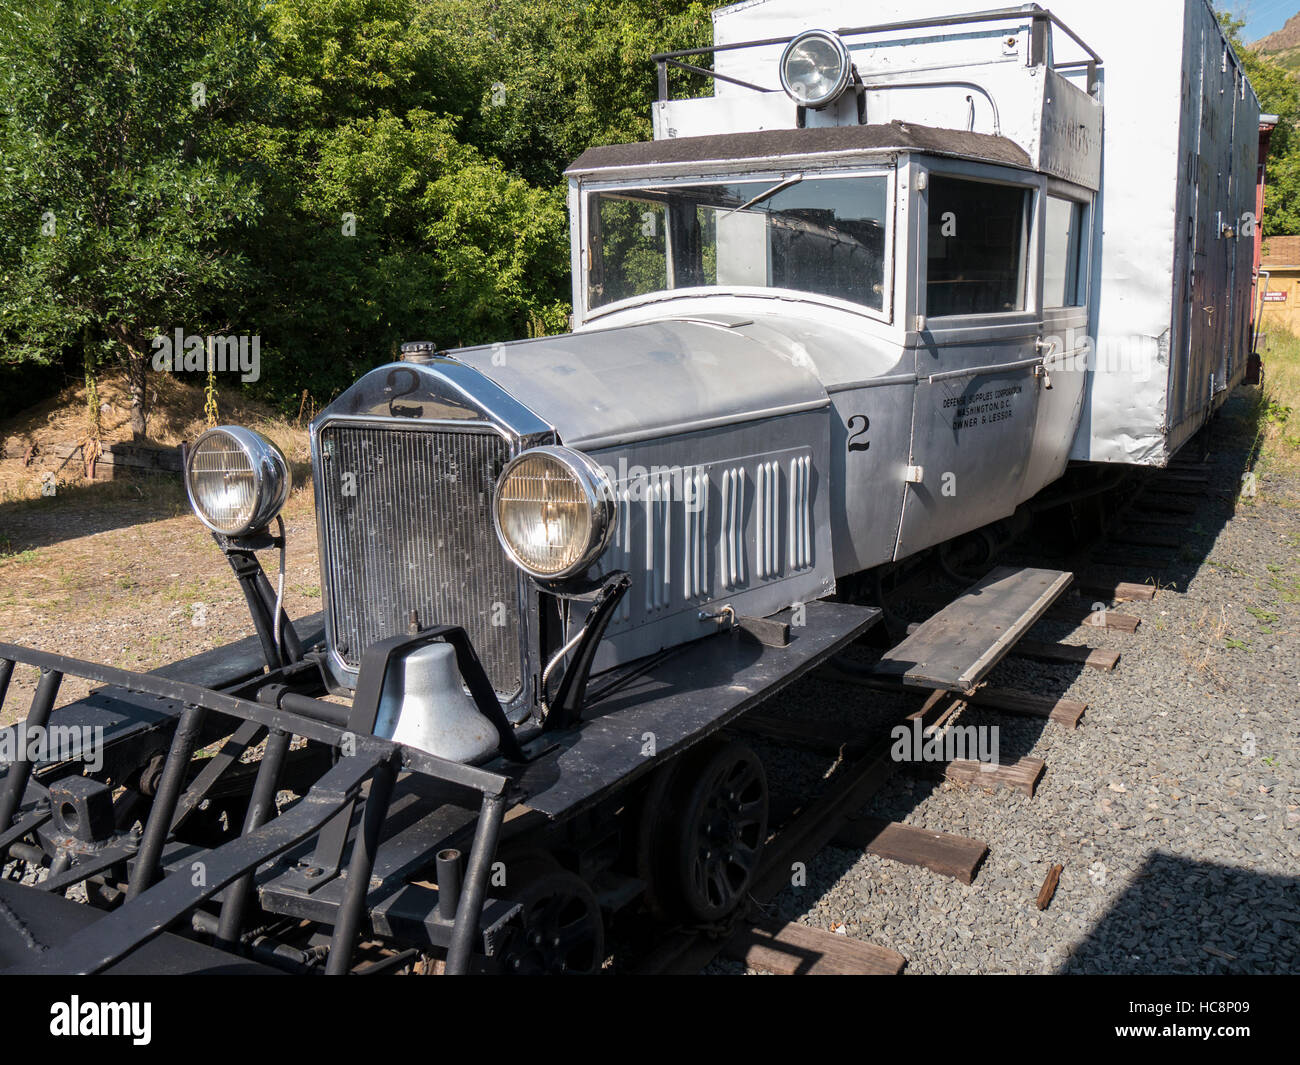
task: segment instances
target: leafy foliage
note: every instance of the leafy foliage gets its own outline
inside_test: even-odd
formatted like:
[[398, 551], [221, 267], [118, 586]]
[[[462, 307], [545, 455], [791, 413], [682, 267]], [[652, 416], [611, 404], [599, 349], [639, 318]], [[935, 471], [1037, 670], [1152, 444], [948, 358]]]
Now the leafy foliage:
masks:
[[[527, 6], [440, 0], [0, 0], [0, 277], [0, 341], [6, 362], [118, 358], [128, 363], [140, 384], [143, 417], [149, 337], [174, 330], [259, 335], [263, 369], [257, 390], [289, 407], [304, 386], [324, 401], [370, 367], [395, 357], [400, 340], [418, 338], [449, 346], [562, 330], [567, 324], [569, 288], [563, 168], [591, 143], [646, 138], [654, 86], [652, 51], [707, 42], [709, 5], [681, 0], [543, 0]], [[206, 85], [206, 107], [191, 107], [191, 85]], [[58, 221], [52, 236], [40, 231], [46, 210]]]
[[649, 58], [654, 53], [704, 45], [711, 39], [710, 4], [677, 0], [540, 0], [526, 5], [503, 3], [468, 4], [458, 0], [433, 0], [423, 15], [436, 32], [446, 64], [444, 97], [455, 112], [465, 116], [464, 137], [535, 184], [554, 184], [566, 165], [592, 144], [640, 141], [650, 137], [650, 103], [655, 97], [655, 69]]
[[149, 337], [175, 326], [196, 329], [210, 307], [241, 283], [244, 260], [232, 242], [258, 212], [257, 186], [219, 154], [227, 129], [255, 105], [254, 73], [264, 58], [256, 4], [239, 0], [127, 0], [109, 5], [88, 0], [25, 0], [0, 6], [0, 329], [5, 361], [49, 361], [71, 346], [82, 346], [92, 358], [113, 357], [127, 365], [133, 388], [133, 430], [144, 433]]
[[562, 169], [591, 143], [648, 137], [654, 48], [708, 33], [707, 9], [699, 4], [553, 0], [525, 6], [442, 0], [279, 0], [269, 8], [279, 111], [249, 132], [245, 150], [265, 167], [272, 239], [248, 250], [270, 283], [253, 313], [276, 357], [268, 367], [268, 386], [282, 398], [303, 381], [326, 393], [345, 387], [360, 371], [394, 357], [400, 340], [420, 337], [447, 347], [563, 330], [567, 324], [569, 283]]
[[1245, 45], [1241, 38], [1244, 20], [1219, 11], [1217, 16], [1259, 98], [1262, 112], [1278, 115], [1278, 123], [1272, 135], [1267, 165], [1267, 186], [1263, 227], [1264, 236], [1300, 233], [1300, 138], [1295, 133], [1300, 120], [1300, 86], [1291, 70], [1275, 59], [1258, 53]]

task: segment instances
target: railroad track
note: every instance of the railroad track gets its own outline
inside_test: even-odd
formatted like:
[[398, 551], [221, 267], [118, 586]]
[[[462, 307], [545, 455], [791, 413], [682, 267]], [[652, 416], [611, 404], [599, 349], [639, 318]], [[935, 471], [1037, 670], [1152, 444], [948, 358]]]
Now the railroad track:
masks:
[[[679, 929], [664, 937], [634, 968], [641, 973], [681, 974], [698, 972], [720, 956], [775, 974], [898, 974], [908, 960], [888, 947], [800, 924], [771, 919], [765, 909], [821, 849], [832, 845], [915, 866], [973, 885], [994, 841], [986, 841], [868, 816], [860, 812], [900, 766], [891, 755], [893, 725], [918, 725], [928, 735], [958, 718], [965, 706], [1039, 718], [1055, 727], [1077, 729], [1089, 708], [1076, 700], [982, 684], [970, 693], [935, 692], [920, 696], [884, 730], [831, 732], [826, 725], [757, 709], [735, 723], [734, 731], [836, 758], [827, 788], [791, 813], [769, 839], [744, 912], [724, 927]], [[1109, 672], [1120, 666], [1121, 653], [1103, 642], [1106, 631], [1138, 634], [1140, 619], [1122, 610], [1125, 602], [1152, 601], [1162, 586], [1160, 561], [1127, 557], [1119, 548], [1181, 549], [1186, 539], [1169, 531], [1183, 529], [1208, 485], [1208, 466], [1188, 462], [1150, 478], [1117, 514], [1115, 525], [1078, 557], [1084, 564], [1069, 593], [1046, 610], [1042, 620], [1074, 624], [1090, 634], [1086, 645], [1021, 638], [1008, 651], [1009, 655]], [[944, 764], [943, 777], [960, 785], [985, 788], [1008, 787], [1032, 797], [1048, 767], [1040, 758], [1022, 757], [991, 770], [962, 759]], [[904, 586], [899, 597], [939, 613], [955, 598], [921, 585]], [[897, 685], [841, 675], [829, 666], [818, 677], [868, 690], [897, 691]], [[1108, 568], [1132, 566], [1142, 580], [1116, 580], [1095, 571], [1098, 556]], [[1056, 865], [1039, 891], [1039, 908], [1049, 905], [1061, 870]]]
[[[1087, 711], [1086, 703], [1031, 692], [983, 685], [970, 694], [940, 691], [909, 696], [912, 704], [883, 730], [830, 732], [826, 726], [757, 710], [736, 722], [735, 731], [838, 759], [827, 788], [793, 812], [769, 839], [746, 912], [726, 927], [677, 930], [668, 936], [635, 968], [637, 972], [673, 974], [697, 972], [720, 955], [778, 974], [862, 973], [891, 974], [903, 971], [907, 960], [893, 949], [796, 923], [772, 921], [763, 911], [820, 850], [831, 844], [917, 866], [973, 884], [991, 843], [859, 814], [900, 765], [892, 756], [894, 725], [907, 725], [929, 735], [956, 720], [967, 706], [1038, 718], [1055, 727], [1076, 729]], [[1007, 787], [1032, 797], [1048, 766], [1039, 758], [1023, 757], [999, 763], [994, 770], [967, 759], [944, 763], [942, 776], [956, 784], [987, 789]], [[1118, 666], [1119, 652], [1090, 647], [1082, 657], [1070, 645], [1021, 640], [1009, 653], [1110, 671]], [[858, 690], [898, 691], [897, 685], [845, 676], [828, 667], [819, 679], [851, 685]], [[1149, 587], [1118, 585], [1109, 590], [1116, 596], [1154, 594]], [[1097, 625], [1089, 608], [1073, 602], [1066, 605], [1084, 624]], [[1120, 614], [1112, 627], [1121, 631], [1136, 631], [1136, 620]]]

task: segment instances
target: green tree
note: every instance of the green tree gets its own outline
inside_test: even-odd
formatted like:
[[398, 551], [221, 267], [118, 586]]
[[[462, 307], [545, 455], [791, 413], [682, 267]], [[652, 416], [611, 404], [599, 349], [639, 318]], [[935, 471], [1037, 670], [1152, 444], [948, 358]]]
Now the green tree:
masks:
[[711, 40], [710, 10], [718, 4], [686, 0], [539, 0], [526, 4], [458, 0], [430, 0], [419, 17], [436, 32], [445, 61], [439, 91], [448, 106], [464, 117], [464, 138], [502, 160], [513, 171], [540, 185], [555, 183], [566, 166], [590, 145], [645, 140], [651, 136], [650, 107], [656, 96], [656, 70], [650, 58], [654, 53], [707, 45]]
[[0, 328], [5, 360], [47, 361], [81, 347], [89, 369], [101, 358], [117, 359], [127, 370], [132, 395], [131, 428], [136, 438], [146, 434], [153, 337], [179, 327], [194, 333], [204, 331], [205, 315], [224, 292], [237, 291], [243, 263], [230, 238], [258, 214], [257, 184], [230, 162], [224, 150], [232, 127], [256, 105], [256, 79], [265, 43], [257, 0], [3, 0], [0, 4]]
[[448, 99], [448, 57], [419, 0], [278, 0], [266, 10], [275, 63], [269, 70], [276, 105], [240, 132], [239, 149], [263, 175], [267, 215], [244, 249], [262, 283], [250, 295], [250, 311], [263, 336], [265, 387], [283, 402], [307, 385], [322, 399], [351, 383], [361, 371], [396, 357], [399, 341], [420, 337], [445, 346], [494, 340], [564, 328], [567, 312], [567, 235], [561, 190], [535, 187], [462, 138], [454, 94]]
[[[128, 366], [136, 396], [136, 431], [144, 432], [150, 339], [179, 325], [189, 332], [252, 332], [261, 338], [261, 393], [288, 406], [306, 386], [322, 401], [396, 354], [399, 341], [419, 337], [450, 347], [565, 329], [571, 293], [563, 168], [592, 143], [648, 138], [655, 81], [652, 52], [708, 42], [710, 5], [680, 0], [544, 0], [522, 6], [472, 0], [65, 0], [0, 0], [0, 277], [0, 339], [6, 359], [49, 360], [83, 348], [91, 365], [110, 353]], [[191, 107], [191, 87], [206, 84], [206, 105]]]
[[1240, 39], [1245, 20], [1217, 11], [1217, 16], [1259, 98], [1262, 112], [1278, 115], [1278, 123], [1272, 135], [1267, 163], [1267, 183], [1263, 228], [1264, 236], [1300, 233], [1300, 138], [1295, 135], [1300, 119], [1300, 87], [1292, 73], [1278, 62], [1251, 49]]

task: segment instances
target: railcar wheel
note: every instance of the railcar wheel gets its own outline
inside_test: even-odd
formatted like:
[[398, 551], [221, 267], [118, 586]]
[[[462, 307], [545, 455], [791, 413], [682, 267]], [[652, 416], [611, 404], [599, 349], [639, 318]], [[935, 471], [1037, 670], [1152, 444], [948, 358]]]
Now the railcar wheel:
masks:
[[564, 869], [551, 859], [530, 859], [515, 870], [516, 885], [509, 891], [509, 897], [521, 904], [520, 925], [502, 952], [501, 961], [505, 972], [526, 975], [552, 974], [577, 975], [593, 974], [601, 970], [605, 958], [603, 917], [596, 895], [582, 878]]
[[985, 528], [960, 536], [953, 540], [942, 542], [936, 550], [940, 567], [948, 577], [959, 583], [965, 584], [977, 581], [994, 561], [999, 553], [999, 548], [990, 529]]
[[680, 901], [687, 915], [697, 921], [718, 921], [742, 905], [757, 871], [767, 833], [768, 789], [762, 762], [751, 748], [736, 740], [717, 748], [695, 771], [681, 776], [687, 786], [678, 823], [677, 875]]
[[686, 758], [678, 757], [657, 769], [653, 775], [650, 786], [642, 798], [636, 839], [635, 874], [646, 884], [643, 901], [650, 913], [660, 921], [669, 922], [677, 917], [673, 903], [675, 888], [674, 863], [677, 850], [671, 837], [676, 822], [673, 809], [674, 796], [680, 791], [680, 774]]

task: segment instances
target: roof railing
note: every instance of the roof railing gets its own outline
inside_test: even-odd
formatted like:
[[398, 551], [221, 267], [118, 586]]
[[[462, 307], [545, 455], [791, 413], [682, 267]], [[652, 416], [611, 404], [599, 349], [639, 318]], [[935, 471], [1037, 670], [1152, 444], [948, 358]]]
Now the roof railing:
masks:
[[[1087, 72], [1087, 92], [1095, 92], [1097, 69], [1104, 62], [1099, 54], [1053, 12], [1034, 3], [1020, 6], [977, 12], [916, 19], [836, 30], [837, 35], [844, 38], [904, 30], [969, 26], [984, 23], [1026, 19], [1032, 22], [1028, 66], [1036, 66], [1045, 62], [1052, 27], [1059, 29], [1086, 54], [1088, 58], [1053, 64], [1053, 69], [1064, 70], [1085, 67]], [[720, 52], [788, 44], [797, 34], [655, 54], [651, 58], [656, 63], [658, 75], [658, 101], [663, 102], [669, 99], [668, 72], [671, 68], [729, 83], [761, 93], [779, 92], [684, 60], [692, 57], [713, 56]]]

